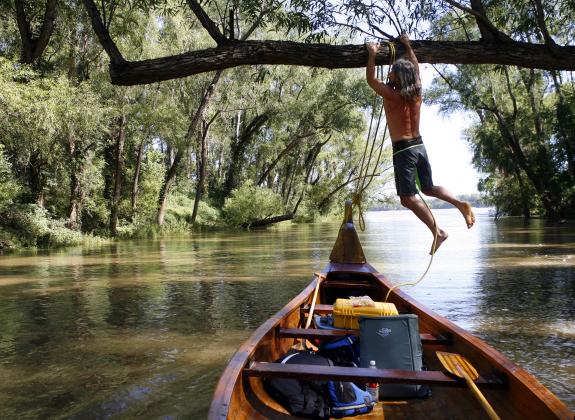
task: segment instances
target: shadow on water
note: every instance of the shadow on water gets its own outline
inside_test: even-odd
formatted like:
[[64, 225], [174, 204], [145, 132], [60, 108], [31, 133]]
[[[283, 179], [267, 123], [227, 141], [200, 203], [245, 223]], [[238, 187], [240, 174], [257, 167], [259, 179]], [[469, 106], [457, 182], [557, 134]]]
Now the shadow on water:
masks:
[[[194, 237], [144, 241], [120, 242], [95, 250], [75, 249], [0, 257], [0, 418], [205, 418], [213, 389], [229, 357], [257, 326], [283, 306], [310, 281], [312, 273], [325, 265], [338, 228], [337, 222], [312, 225], [289, 225], [268, 231], [199, 234]], [[485, 214], [479, 214], [477, 227], [467, 232], [454, 212], [440, 211], [436, 215], [451, 235], [435, 258], [430, 273], [418, 287], [405, 290], [431, 308], [488, 341], [539, 378], [573, 408], [575, 404], [574, 332], [575, 308], [575, 229], [569, 226], [546, 227], [537, 223], [525, 226], [512, 220], [496, 224]], [[407, 212], [369, 213], [367, 231], [360, 234], [369, 261], [396, 282], [418, 277], [428, 263], [429, 233]]]

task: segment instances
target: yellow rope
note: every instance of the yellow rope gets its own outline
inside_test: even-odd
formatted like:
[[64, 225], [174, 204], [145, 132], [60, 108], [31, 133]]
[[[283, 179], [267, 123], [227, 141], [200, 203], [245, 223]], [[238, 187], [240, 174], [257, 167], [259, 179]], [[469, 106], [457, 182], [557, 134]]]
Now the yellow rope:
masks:
[[[361, 162], [357, 186], [352, 197], [352, 207], [356, 207], [358, 211], [358, 223], [361, 231], [365, 231], [365, 220], [361, 203], [363, 198], [363, 194], [371, 183], [381, 161], [383, 146], [384, 145], [388, 127], [386, 122], [382, 139], [376, 161], [371, 172], [371, 176], [368, 175], [371, 162], [383, 113], [384, 109], [382, 102], [369, 154], [369, 156], [366, 163], [367, 152], [369, 145], [375, 112], [372, 111], [372, 116], [370, 122], [367, 139]], [[387, 78], [396, 57], [396, 50], [395, 45], [392, 41], [387, 41], [390, 57], [390, 61], [387, 74]], [[372, 110], [375, 109], [377, 94], [374, 94], [372, 105]], [[383, 71], [380, 66], [378, 69], [379, 77], [383, 76]]]
[[[372, 111], [372, 115], [370, 122], [367, 139], [361, 162], [357, 187], [352, 197], [352, 207], [358, 208], [358, 220], [361, 231], [365, 231], [365, 221], [362, 206], [361, 205], [364, 193], [371, 183], [379, 165], [386, 136], [388, 127], [386, 121], [383, 137], [371, 176], [368, 175], [371, 161], [384, 108], [382, 102], [382, 105], [375, 130], [374, 136], [367, 162], [366, 161], [367, 152], [369, 145], [375, 112]], [[414, 286], [421, 282], [428, 272], [432, 264], [436, 248], [438, 233], [436, 220], [427, 203], [418, 191], [418, 195], [432, 215], [434, 226], [434, 237], [430, 261], [425, 271], [416, 282], [406, 282], [397, 284], [390, 288], [385, 298], [386, 303], [391, 292], [395, 289], [402, 286]], [[390, 55], [390, 62], [387, 75], [388, 77], [396, 57], [396, 48], [393, 42], [387, 41]], [[373, 111], [375, 107], [377, 96], [375, 93], [372, 106]], [[383, 74], [378, 74], [380, 79]], [[378, 72], [382, 73], [379, 67]], [[371, 178], [366, 182], [367, 177]]]
[[388, 298], [390, 294], [393, 290], [402, 286], [415, 286], [423, 280], [427, 274], [432, 264], [435, 252], [436, 252], [436, 247], [438, 232], [436, 220], [429, 206], [426, 201], [422, 197], [420, 192], [418, 190], [418, 194], [420, 198], [424, 203], [431, 214], [433, 219], [434, 227], [434, 239], [432, 245], [432, 250], [430, 259], [427, 267], [424, 273], [420, 277], [417, 281], [413, 282], [409, 282], [399, 283], [391, 287], [385, 297], [384, 302], [387, 302]]

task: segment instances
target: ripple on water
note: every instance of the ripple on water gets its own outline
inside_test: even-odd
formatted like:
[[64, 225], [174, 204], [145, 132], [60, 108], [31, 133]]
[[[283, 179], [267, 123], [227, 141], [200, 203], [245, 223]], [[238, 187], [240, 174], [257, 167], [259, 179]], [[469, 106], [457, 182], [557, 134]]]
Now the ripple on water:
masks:
[[[262, 232], [204, 233], [185, 238], [123, 242], [87, 252], [78, 249], [0, 257], [0, 413], [6, 418], [82, 418], [88, 416], [132, 418], [186, 417], [201, 418], [207, 413], [212, 391], [228, 359], [253, 330], [297, 294], [326, 262], [338, 229], [337, 222], [311, 225], [291, 225]], [[534, 220], [529, 228], [514, 220], [503, 220], [496, 224], [479, 210], [476, 227], [467, 231], [457, 211], [435, 211], [439, 223], [450, 232], [449, 240], [442, 245], [426, 278], [416, 287], [403, 290], [434, 310], [486, 340], [530, 372], [575, 409], [575, 269], [575, 229], [571, 226], [559, 229], [546, 227]], [[408, 212], [368, 213], [366, 233], [360, 233], [367, 259], [395, 282], [412, 281], [420, 277], [427, 266], [431, 237], [425, 227]]]

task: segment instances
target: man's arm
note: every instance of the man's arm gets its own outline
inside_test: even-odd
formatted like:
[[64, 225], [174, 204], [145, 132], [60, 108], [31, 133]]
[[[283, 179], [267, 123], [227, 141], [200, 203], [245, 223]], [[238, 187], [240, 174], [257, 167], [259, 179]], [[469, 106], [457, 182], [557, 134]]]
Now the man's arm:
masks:
[[410, 41], [408, 36], [404, 33], [405, 34], [401, 34], [399, 38], [399, 42], [405, 47], [406, 52], [404, 57], [408, 60], [414, 64], [418, 80], [419, 78], [419, 64], [416, 56], [411, 46]]
[[378, 94], [384, 97], [390, 97], [393, 93], [393, 89], [392, 89], [384, 84], [376, 78], [375, 63], [375, 57], [379, 47], [379, 43], [366, 43], [366, 48], [369, 54], [366, 69], [366, 78], [367, 82], [372, 89]]

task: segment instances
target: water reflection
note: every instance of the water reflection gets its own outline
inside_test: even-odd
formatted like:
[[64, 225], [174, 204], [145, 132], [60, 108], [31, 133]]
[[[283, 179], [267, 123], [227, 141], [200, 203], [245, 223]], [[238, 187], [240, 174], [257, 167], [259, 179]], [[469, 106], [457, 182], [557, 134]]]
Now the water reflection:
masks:
[[[193, 237], [116, 243], [98, 250], [71, 249], [0, 257], [0, 418], [41, 417], [69, 418], [204, 417], [216, 382], [228, 358], [249, 334], [307, 284], [313, 271], [320, 269], [326, 262], [338, 229], [337, 222], [313, 225], [283, 226], [269, 231], [197, 234]], [[450, 235], [435, 258], [431, 271], [421, 284], [407, 292], [427, 305], [487, 340], [534, 374], [575, 408], [574, 328], [575, 312], [575, 230], [571, 226], [547, 227], [536, 221], [527, 226], [512, 219], [495, 225], [485, 212], [478, 214], [477, 226], [468, 231], [456, 211], [437, 211], [437, 218]], [[432, 236], [409, 212], [369, 213], [366, 232], [361, 235], [368, 260], [395, 281], [416, 280], [425, 269]]]

